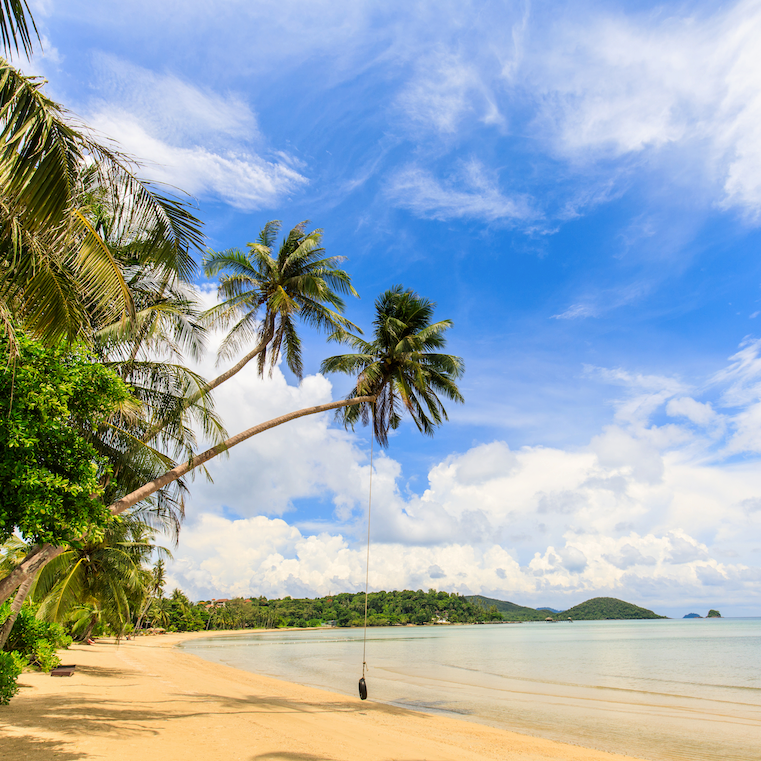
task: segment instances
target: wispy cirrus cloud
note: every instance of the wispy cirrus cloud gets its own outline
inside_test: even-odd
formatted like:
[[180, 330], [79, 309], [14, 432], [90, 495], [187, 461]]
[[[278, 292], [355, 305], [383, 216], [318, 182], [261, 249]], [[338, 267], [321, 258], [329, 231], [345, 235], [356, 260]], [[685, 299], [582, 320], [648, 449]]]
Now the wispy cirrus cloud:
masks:
[[125, 62], [112, 56], [96, 55], [95, 62], [98, 72], [98, 96], [85, 106], [85, 119], [90, 127], [117, 143], [122, 150], [140, 159], [151, 179], [181, 188], [194, 196], [218, 198], [243, 210], [271, 207], [288, 195], [304, 188], [308, 183], [303, 163], [285, 152], [268, 149], [266, 139], [260, 132], [255, 114], [244, 99], [234, 94], [223, 95], [198, 87], [171, 74], [159, 74]]
[[761, 32], [761, 4], [756, 0], [745, 0], [713, 10], [687, 11], [682, 5], [672, 13], [625, 14], [604, 9], [579, 18], [570, 7], [544, 28], [530, 29], [533, 55], [522, 62], [523, 85], [538, 107], [535, 124], [557, 153], [577, 163], [671, 149], [675, 152], [667, 162], [672, 181], [680, 175], [687, 184], [698, 182], [712, 192], [715, 205], [739, 209], [754, 220], [761, 212], [761, 57], [756, 40]]
[[477, 219], [487, 222], [524, 222], [536, 220], [539, 216], [527, 194], [507, 195], [500, 189], [496, 173], [488, 172], [480, 161], [472, 159], [460, 165], [457, 172], [442, 180], [438, 178], [430, 171], [415, 165], [410, 165], [393, 175], [386, 188], [386, 194], [397, 207], [405, 208], [420, 216], [441, 220], [456, 219]]

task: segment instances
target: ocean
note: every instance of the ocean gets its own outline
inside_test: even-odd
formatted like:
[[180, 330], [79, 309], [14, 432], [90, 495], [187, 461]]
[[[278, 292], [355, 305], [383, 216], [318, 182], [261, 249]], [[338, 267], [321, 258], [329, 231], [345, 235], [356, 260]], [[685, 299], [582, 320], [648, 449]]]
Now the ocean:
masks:
[[[506, 729], [656, 761], [679, 759], [758, 761], [761, 757], [761, 619], [707, 619], [370, 628], [367, 635], [368, 699], [423, 711], [457, 717]], [[362, 669], [362, 630], [324, 628], [319, 630], [240, 633], [186, 642], [182, 648], [203, 658], [261, 674], [354, 696]]]

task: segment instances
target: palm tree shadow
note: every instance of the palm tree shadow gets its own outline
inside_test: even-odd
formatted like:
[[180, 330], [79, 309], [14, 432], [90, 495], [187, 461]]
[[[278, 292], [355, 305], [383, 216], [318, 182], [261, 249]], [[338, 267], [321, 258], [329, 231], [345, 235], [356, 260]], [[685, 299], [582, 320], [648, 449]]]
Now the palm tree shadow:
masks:
[[328, 756], [318, 756], [313, 754], [305, 753], [279, 752], [262, 754], [251, 757], [251, 761], [333, 761]]
[[127, 678], [135, 676], [135, 672], [120, 668], [112, 668], [96, 666], [88, 666], [78, 665], [75, 673], [104, 678]]
[[0, 740], [0, 758], [7, 759], [23, 759], [27, 761], [83, 761], [87, 757], [78, 752], [72, 752], [64, 749], [62, 741], [49, 740], [27, 737], [7, 737]]

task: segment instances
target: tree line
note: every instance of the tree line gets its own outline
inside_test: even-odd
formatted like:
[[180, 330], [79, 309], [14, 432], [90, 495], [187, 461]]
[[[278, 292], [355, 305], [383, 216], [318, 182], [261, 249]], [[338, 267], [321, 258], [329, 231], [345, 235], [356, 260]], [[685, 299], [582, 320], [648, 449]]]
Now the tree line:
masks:
[[[187, 200], [142, 179], [139, 163], [102, 143], [43, 92], [43, 84], [0, 58], [0, 495], [0, 678], [10, 685], [29, 652], [9, 649], [27, 618], [64, 626], [68, 635], [84, 639], [101, 629], [119, 635], [162, 616], [162, 607], [193, 619], [193, 607], [181, 594], [163, 597], [162, 565], [148, 565], [156, 557], [170, 557], [170, 549], [155, 546], [158, 530], [176, 542], [184, 516], [187, 475], [256, 434], [303, 416], [335, 411], [342, 425], [370, 424], [380, 446], [407, 414], [423, 434], [431, 435], [447, 418], [444, 401], [463, 402], [457, 383], [465, 368], [461, 359], [444, 352], [450, 320], [434, 320], [435, 303], [398, 284], [377, 297], [372, 329], [367, 336], [345, 316], [345, 298], [358, 296], [340, 257], [325, 252], [321, 231], [301, 222], [281, 235], [280, 221], [270, 221], [241, 249], [207, 251], [201, 222]], [[299, 380], [304, 373], [300, 331], [305, 325], [350, 350], [323, 360], [319, 372], [349, 374], [352, 383], [345, 398], [260, 421], [230, 436], [214, 407], [214, 391], [250, 365], [261, 378], [282, 360]], [[36, 29], [24, 0], [0, 3], [0, 43], [5, 53], [33, 53]], [[214, 379], [202, 378], [188, 364], [204, 354], [206, 339], [213, 328], [227, 331], [217, 358], [229, 367]], [[194, 283], [200, 274], [217, 279], [219, 305], [202, 311]]]
[[[269, 599], [265, 597], [237, 598], [218, 603], [214, 601], [191, 603], [180, 590], [175, 590], [170, 597], [153, 607], [149, 624], [172, 631], [183, 631], [333, 626], [340, 627], [360, 627], [364, 625], [365, 593], [340, 593], [319, 598], [293, 598]], [[422, 625], [435, 623], [479, 623], [503, 619], [500, 613], [470, 602], [463, 595], [430, 589], [427, 593], [422, 590], [382, 591], [369, 593], [367, 603], [367, 626]]]

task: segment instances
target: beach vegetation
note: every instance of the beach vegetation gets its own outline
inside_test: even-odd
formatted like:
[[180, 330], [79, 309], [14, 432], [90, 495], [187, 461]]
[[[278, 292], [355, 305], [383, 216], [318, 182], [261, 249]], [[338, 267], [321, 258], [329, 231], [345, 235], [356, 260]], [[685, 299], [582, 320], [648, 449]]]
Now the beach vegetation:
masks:
[[206, 253], [203, 264], [207, 276], [214, 277], [222, 273], [218, 289], [219, 304], [204, 313], [205, 320], [214, 327], [230, 328], [219, 349], [218, 360], [229, 359], [251, 343], [256, 344], [235, 366], [209, 383], [209, 388], [214, 388], [241, 370], [248, 363], [256, 357], [259, 375], [263, 376], [267, 364], [271, 374], [281, 354], [289, 368], [299, 380], [303, 375], [301, 343], [296, 327], [297, 320], [316, 329], [331, 332], [342, 329], [359, 329], [342, 315], [346, 305], [341, 294], [358, 297], [348, 273], [338, 266], [346, 258], [339, 256], [328, 256], [321, 244], [322, 230], [317, 229], [307, 233], [307, 222], [300, 223], [289, 231], [275, 253], [277, 238], [281, 225], [280, 221], [270, 221], [264, 226], [255, 242], [249, 243], [247, 253], [236, 249]]
[[[108, 460], [92, 446], [91, 434], [115, 413], [126, 415], [136, 406], [128, 388], [111, 370], [96, 362], [84, 347], [59, 345], [49, 348], [21, 333], [16, 338], [19, 356], [0, 366], [0, 483], [4, 484], [0, 498], [0, 541], [5, 541], [17, 530], [30, 542], [59, 544], [79, 542], [84, 532], [100, 535], [112, 517], [102, 499], [102, 479], [109, 471]], [[0, 336], [0, 347], [8, 351], [8, 336]]]
[[[277, 628], [329, 626], [358, 627], [364, 624], [365, 594], [359, 593], [340, 593], [320, 598], [297, 598], [267, 599], [262, 597], [240, 598], [227, 601], [218, 608], [214, 601], [198, 603], [198, 606], [211, 612], [208, 629]], [[477, 623], [492, 620], [501, 620], [501, 614], [491, 612], [455, 593], [417, 590], [369, 592], [367, 603], [368, 611], [368, 626], [379, 626], [442, 623]]]
[[[37, 616], [40, 605], [27, 599], [19, 612], [9, 636], [3, 648], [5, 652], [16, 652], [23, 660], [24, 665], [28, 665], [47, 672], [61, 663], [55, 650], [68, 648], [72, 641], [64, 626], [58, 623], [43, 620]], [[0, 620], [5, 619], [0, 611]]]
[[445, 332], [453, 326], [450, 320], [432, 322], [435, 304], [398, 284], [384, 293], [375, 302], [376, 314], [372, 339], [368, 341], [343, 329], [337, 330], [329, 340], [351, 346], [355, 353], [330, 357], [322, 362], [321, 372], [356, 375], [357, 381], [347, 400], [370, 396], [374, 403], [341, 408], [337, 413], [345, 426], [352, 427], [360, 420], [366, 424], [372, 421], [374, 436], [381, 446], [387, 446], [389, 431], [399, 427], [405, 411], [423, 434], [433, 435], [435, 428], [449, 418], [440, 397], [462, 403], [463, 398], [455, 382], [464, 373], [464, 364], [461, 358], [441, 352], [446, 344]]
[[19, 653], [14, 651], [8, 652], [0, 651], [0, 705], [7, 705], [11, 699], [19, 690], [17, 680], [22, 672], [25, 665], [25, 661]]
[[97, 625], [107, 625], [109, 631], [118, 637], [123, 636], [132, 626], [152, 579], [151, 572], [145, 567], [154, 552], [168, 554], [167, 550], [154, 544], [153, 530], [135, 516], [129, 513], [112, 519], [102, 538], [89, 540], [78, 546], [70, 546], [46, 565], [36, 578], [31, 595], [39, 602], [38, 617], [44, 620], [69, 624], [77, 639], [85, 641], [93, 634]]

